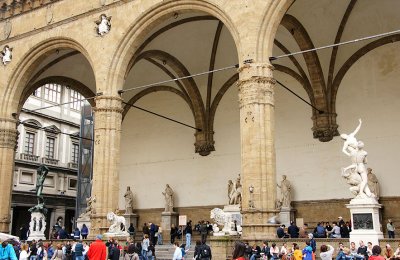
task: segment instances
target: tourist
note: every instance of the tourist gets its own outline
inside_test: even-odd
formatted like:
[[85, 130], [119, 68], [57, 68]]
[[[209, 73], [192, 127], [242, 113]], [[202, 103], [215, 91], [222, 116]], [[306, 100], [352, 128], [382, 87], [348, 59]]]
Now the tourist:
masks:
[[293, 256], [294, 260], [302, 260], [303, 256], [302, 251], [301, 252], [300, 248], [298, 244], [295, 244], [294, 249]]
[[58, 243], [60, 244], [57, 244], [56, 248], [52, 257], [51, 260], [60, 260], [64, 259], [64, 256], [62, 248], [62, 244]]
[[81, 229], [81, 233], [82, 239], [87, 239], [88, 233], [88, 227], [84, 224], [83, 224]]
[[320, 250], [320, 258], [323, 260], [332, 260], [332, 256], [334, 251], [334, 248], [330, 245], [321, 245]]
[[203, 220], [200, 226], [201, 241], [206, 241], [207, 239], [208, 231], [208, 227], [207, 223]]
[[268, 259], [270, 255], [270, 249], [268, 245], [268, 242], [267, 241], [263, 241], [263, 244], [261, 250], [261, 255], [263, 258], [261, 259]]
[[68, 239], [69, 237], [67, 231], [66, 233], [65, 227], [62, 227], [58, 232], [58, 239]]
[[308, 236], [310, 243], [310, 245], [312, 249], [313, 253], [315, 253], [316, 249], [316, 242], [313, 236], [313, 234], [309, 233]]
[[245, 251], [246, 247], [244, 243], [236, 240], [233, 252], [233, 260], [245, 260]]
[[14, 250], [12, 245], [7, 242], [8, 241], [4, 241], [1, 243], [0, 250], [0, 254], [1, 258], [0, 259], [11, 260], [17, 260], [17, 258]]
[[136, 251], [136, 248], [134, 244], [130, 244], [128, 247], [127, 253], [125, 254], [124, 259], [125, 260], [140, 260], [139, 256]]
[[353, 258], [354, 257], [350, 256], [350, 249], [346, 247], [344, 247], [340, 249], [336, 257], [336, 260], [353, 260]]
[[147, 256], [148, 260], [154, 260], [155, 258], [155, 248], [151, 242], [148, 248]]
[[388, 233], [389, 238], [395, 238], [395, 228], [393, 224], [391, 219], [388, 219], [387, 227]]
[[149, 236], [150, 235], [150, 231], [148, 225], [147, 227], [147, 223], [144, 223], [143, 225], [142, 232], [143, 230], [143, 235], [147, 235], [146, 234]]
[[279, 256], [283, 259], [285, 259], [288, 252], [287, 244], [285, 243], [283, 243], [282, 247], [281, 247]]
[[76, 227], [73, 233], [73, 237], [74, 239], [79, 240], [80, 238], [81, 233], [78, 227]]
[[136, 245], [136, 250], [138, 251], [136, 251], [139, 256], [140, 259], [143, 259], [142, 252], [142, 247], [141, 242], [137, 242]]
[[102, 240], [102, 236], [97, 234], [96, 239], [90, 246], [87, 255], [89, 259], [90, 260], [94, 259], [92, 260], [106, 259], [107, 255], [106, 254], [106, 246]]
[[199, 259], [200, 252], [201, 248], [201, 241], [199, 240], [198, 239], [195, 243], [194, 256], [193, 254], [194, 259]]
[[319, 222], [314, 230], [314, 232], [313, 236], [316, 238], [326, 238], [326, 231], [325, 227], [320, 223], [322, 222]]
[[308, 237], [308, 233], [307, 228], [308, 230], [308, 225], [309, 224], [305, 223], [304, 224], [300, 229], [299, 234], [299, 238], [306, 238]]
[[21, 245], [21, 251], [19, 256], [19, 260], [27, 260], [29, 259], [29, 255], [28, 251], [29, 247], [28, 244], [25, 243]]
[[357, 252], [357, 248], [355, 242], [351, 242], [350, 245], [350, 254], [352, 255], [359, 254]]
[[342, 217], [340, 215], [338, 218], [338, 224], [337, 224], [339, 227], [343, 225], [344, 227], [345, 223]]
[[386, 260], [387, 260], [391, 259], [394, 255], [393, 249], [391, 248], [390, 244], [386, 244], [385, 249], [383, 251], [383, 255]]
[[349, 226], [349, 222], [344, 223], [346, 224], [341, 224], [340, 228], [341, 238], [349, 238], [350, 236], [351, 228]]
[[171, 223], [170, 238], [171, 244], [174, 244], [175, 240], [175, 239], [177, 235], [178, 228], [174, 226], [176, 225], [172, 224]]
[[149, 223], [150, 230], [149, 228], [150, 233], [149, 238], [152, 244], [156, 244], [156, 240], [157, 236], [156, 238], [157, 226], [153, 223]]
[[39, 242], [38, 244], [37, 255], [37, 259], [40, 260], [47, 259], [47, 252], [43, 244], [43, 242]]
[[400, 259], [400, 244], [399, 242], [398, 247], [395, 252], [394, 255], [394, 259], [396, 259], [396, 260]]
[[310, 240], [307, 240], [306, 242], [306, 246], [302, 251], [303, 256], [303, 260], [313, 260], [313, 250], [310, 244]]
[[372, 249], [373, 247], [371, 242], [368, 242], [367, 245], [367, 252], [368, 256], [371, 256], [372, 254]]
[[83, 251], [84, 253], [84, 247], [82, 243], [82, 241], [78, 241], [75, 245], [74, 249], [73, 249], [75, 257], [75, 260], [84, 260], [84, 256]]
[[381, 250], [380, 246], [376, 245], [374, 246], [373, 246], [372, 250], [372, 254], [370, 258], [368, 259], [371, 260], [385, 260], [385, 258], [384, 257], [379, 254], [381, 254]]
[[261, 248], [255, 244], [253, 244], [252, 249], [252, 253], [250, 259], [251, 260], [255, 260], [260, 258], [261, 256]]
[[207, 245], [205, 241], [202, 241], [202, 245], [201, 245], [198, 259], [206, 260], [210, 260], [212, 259], [212, 255], [211, 248]]
[[131, 224], [130, 222], [130, 225], [128, 229], [129, 234], [133, 241], [134, 241], [135, 235], [135, 229], [132, 222]]
[[172, 260], [181, 260], [182, 258], [182, 252], [180, 247], [179, 246], [179, 242], [174, 242], [174, 247], [175, 249]]
[[358, 249], [357, 250], [357, 254], [360, 255], [364, 256], [364, 259], [367, 260], [368, 260], [368, 256], [369, 257], [367, 252], [367, 248], [362, 240], [360, 240]]
[[279, 238], [284, 238], [285, 236], [285, 226], [283, 223], [282, 225], [278, 227], [276, 231], [278, 239]]
[[245, 251], [245, 255], [246, 259], [250, 258], [250, 257], [252, 254], [252, 248], [249, 244], [249, 242], [245, 242], [246, 247]]
[[326, 222], [325, 225], [325, 230], [327, 231], [331, 231], [332, 229], [332, 227], [329, 222]]
[[341, 238], [340, 228], [337, 224], [337, 222], [333, 222], [333, 227], [331, 231], [327, 232], [328, 233], [330, 238]]
[[192, 222], [190, 219], [188, 223], [187, 221], [187, 224], [185, 228], [186, 243], [186, 247], [189, 248], [190, 248], [191, 244], [192, 228]]
[[143, 239], [142, 242], [142, 256], [145, 260], [149, 259], [147, 257], [148, 248], [150, 244], [150, 242], [149, 238], [147, 234], [145, 234]]
[[160, 227], [159, 225], [157, 234], [158, 238], [157, 241], [158, 245], [162, 245], [163, 243], [163, 239], [162, 230], [163, 232], [161, 225]]
[[279, 259], [279, 255], [280, 251], [278, 247], [277, 247], [275, 243], [272, 243], [270, 250], [270, 254], [273, 260], [274, 259]]
[[291, 224], [288, 228], [288, 232], [290, 236], [290, 238], [299, 238], [299, 229], [293, 220], [292, 222], [291, 220]]

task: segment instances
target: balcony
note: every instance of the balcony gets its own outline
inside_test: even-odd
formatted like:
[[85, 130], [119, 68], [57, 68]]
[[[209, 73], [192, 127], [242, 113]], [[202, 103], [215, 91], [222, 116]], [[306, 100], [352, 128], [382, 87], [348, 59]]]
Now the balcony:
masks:
[[59, 160], [55, 159], [54, 159], [43, 157], [42, 159], [42, 163], [45, 164], [54, 165], [58, 166], [59, 164]]
[[22, 153], [20, 155], [20, 159], [26, 161], [35, 162], [39, 162], [39, 156], [34, 155], [30, 154]]

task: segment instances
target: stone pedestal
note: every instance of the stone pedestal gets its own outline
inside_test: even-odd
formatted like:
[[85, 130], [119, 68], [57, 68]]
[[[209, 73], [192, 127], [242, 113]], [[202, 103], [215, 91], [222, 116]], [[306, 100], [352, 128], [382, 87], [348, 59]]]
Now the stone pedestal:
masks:
[[125, 219], [126, 223], [126, 229], [127, 231], [129, 227], [131, 223], [132, 223], [135, 229], [135, 230], [139, 230], [137, 229], [138, 227], [138, 220], [139, 216], [138, 215], [133, 213], [128, 213], [130, 214], [125, 214], [123, 215]]
[[295, 209], [294, 209], [290, 207], [282, 207], [279, 214], [279, 218], [282, 225], [283, 223], [286, 227], [290, 226], [290, 222], [295, 220]]
[[351, 216], [352, 230], [350, 234], [350, 242], [355, 242], [357, 245], [360, 240], [362, 240], [365, 242], [372, 242], [373, 245], [379, 245], [379, 239], [383, 239], [383, 234], [381, 230], [380, 218], [380, 214], [379, 210], [383, 206], [377, 202], [375, 198], [355, 198], [350, 201], [350, 203], [345, 206], [350, 209]]
[[28, 241], [36, 240], [37, 241], [40, 239], [45, 240], [46, 238], [44, 232], [46, 228], [46, 218], [44, 214], [40, 212], [32, 212], [31, 215], [31, 220], [29, 224], [29, 234]]
[[81, 215], [77, 220], [76, 222], [79, 229], [80, 231], [82, 228], [83, 224], [85, 224], [89, 231], [91, 226], [90, 221], [90, 217], [87, 215]]
[[163, 232], [163, 234], [169, 234], [172, 224], [174, 224], [176, 228], [178, 225], [178, 220], [179, 214], [175, 212], [162, 212], [161, 217], [161, 225]]

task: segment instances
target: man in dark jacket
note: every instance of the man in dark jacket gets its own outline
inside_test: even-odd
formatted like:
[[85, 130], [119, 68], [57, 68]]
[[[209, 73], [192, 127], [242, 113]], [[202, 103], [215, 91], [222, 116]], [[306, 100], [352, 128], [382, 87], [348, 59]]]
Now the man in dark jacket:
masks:
[[285, 225], [282, 225], [278, 227], [276, 232], [277, 232], [278, 239], [279, 238], [283, 238], [285, 235], [285, 230], [284, 232]]
[[298, 238], [299, 236], [299, 229], [296, 224], [292, 221], [290, 226], [288, 228], [288, 232], [291, 238]]

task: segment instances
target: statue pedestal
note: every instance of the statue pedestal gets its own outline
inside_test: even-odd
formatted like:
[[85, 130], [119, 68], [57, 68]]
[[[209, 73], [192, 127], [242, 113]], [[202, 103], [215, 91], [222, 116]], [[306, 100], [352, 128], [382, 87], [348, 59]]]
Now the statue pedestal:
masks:
[[176, 228], [178, 225], [178, 218], [179, 214], [175, 212], [162, 212], [161, 217], [161, 225], [163, 232], [163, 234], [169, 234], [172, 224], [174, 224]]
[[351, 217], [352, 228], [352, 232], [350, 232], [350, 242], [355, 242], [356, 244], [361, 240], [370, 242], [374, 245], [379, 245], [379, 239], [383, 239], [383, 234], [381, 230], [380, 217], [380, 208], [383, 206], [377, 202], [375, 198], [355, 198], [350, 201], [350, 204], [346, 204], [346, 207], [350, 209]]
[[125, 231], [123, 231], [118, 233], [108, 232], [104, 233], [104, 237], [107, 238], [115, 238], [119, 240], [120, 241], [126, 241], [127, 238], [130, 237], [129, 233]]
[[290, 226], [290, 222], [295, 220], [295, 209], [294, 209], [290, 207], [282, 207], [279, 214], [279, 218], [282, 225], [283, 223], [286, 227]]
[[46, 238], [44, 234], [45, 228], [46, 230], [46, 218], [44, 214], [41, 212], [35, 211], [31, 213], [31, 220], [29, 226], [29, 234], [28, 241], [36, 240], [37, 241], [40, 239], [45, 240]]
[[128, 229], [131, 223], [132, 223], [135, 229], [135, 230], [139, 230], [137, 229], [138, 225], [138, 220], [139, 216], [137, 214], [131, 213], [126, 214], [122, 215], [124, 216], [126, 225], [125, 230], [128, 231]]
[[90, 226], [91, 226], [90, 222], [90, 218], [89, 215], [82, 214], [81, 217], [80, 215], [76, 222], [79, 229], [80, 231], [82, 228], [83, 224], [85, 224], [88, 229], [89, 230], [90, 230]]

